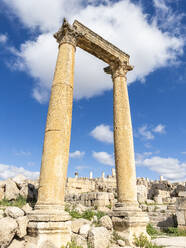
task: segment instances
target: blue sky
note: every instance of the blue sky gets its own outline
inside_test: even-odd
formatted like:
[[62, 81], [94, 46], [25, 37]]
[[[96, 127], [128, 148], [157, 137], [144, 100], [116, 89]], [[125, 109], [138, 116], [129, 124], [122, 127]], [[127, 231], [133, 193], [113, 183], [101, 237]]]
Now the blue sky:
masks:
[[[128, 73], [128, 87], [133, 127], [137, 176], [155, 179], [162, 175], [171, 181], [186, 180], [186, 116], [185, 112], [186, 98], [185, 42], [186, 4], [185, 0], [123, 0], [119, 1], [103, 0], [98, 1], [90, 0], [85, 2], [81, 0], [29, 0], [1, 0], [0, 5], [0, 80], [1, 84], [0, 103], [0, 178], [4, 179], [21, 174], [33, 178], [38, 176], [40, 167], [45, 125], [47, 114], [48, 102], [57, 53], [57, 44], [52, 34], [57, 31], [65, 16], [72, 23], [74, 19], [77, 19], [127, 53], [131, 56], [130, 62], [134, 66], [134, 70]], [[75, 71], [75, 80], [70, 157], [68, 169], [68, 176], [74, 176], [74, 171], [79, 171], [80, 176], [88, 176], [91, 170], [96, 178], [100, 176], [102, 171], [109, 175], [114, 165], [113, 152], [113, 112], [112, 79], [102, 71], [106, 64], [77, 48]]]

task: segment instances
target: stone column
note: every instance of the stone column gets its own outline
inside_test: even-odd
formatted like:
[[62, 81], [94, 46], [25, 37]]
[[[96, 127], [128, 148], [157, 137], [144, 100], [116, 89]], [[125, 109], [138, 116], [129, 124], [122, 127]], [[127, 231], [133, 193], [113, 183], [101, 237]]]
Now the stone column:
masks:
[[[114, 118], [114, 145], [115, 153], [116, 175], [117, 182], [118, 200], [119, 203], [136, 204], [137, 200], [136, 174], [135, 167], [134, 154], [133, 139], [131, 119], [129, 102], [128, 95], [126, 73], [130, 70], [132, 70], [132, 67], [121, 61], [116, 61], [118, 62], [113, 63], [109, 68], [112, 75], [113, 83], [113, 96]], [[108, 68], [107, 71], [108, 74]]]
[[37, 206], [44, 205], [53, 205], [62, 206], [64, 203], [64, 192], [66, 180], [68, 160], [69, 158], [69, 153], [71, 130], [72, 111], [73, 93], [74, 67], [75, 49], [75, 35], [67, 26], [63, 25], [63, 28], [55, 36], [59, 45], [59, 49], [55, 72], [52, 86], [45, 133], [40, 178], [40, 183]]
[[112, 177], [115, 177], [116, 175], [115, 168], [112, 168]]
[[125, 62], [117, 60], [109, 66], [110, 67], [105, 68], [105, 72], [112, 75], [113, 83], [114, 124], [114, 146], [115, 154], [116, 174], [118, 201], [115, 205], [113, 211], [113, 215], [112, 220], [114, 229], [121, 232], [131, 246], [133, 243], [134, 234], [138, 237], [142, 232], [148, 236], [146, 233], [146, 224], [148, 223], [148, 219], [147, 214], [142, 212], [137, 201], [136, 171], [135, 167], [134, 152], [133, 139], [131, 119], [129, 102], [127, 86], [127, 80], [126, 75], [128, 71], [134, 69]]
[[[71, 129], [73, 94], [74, 66], [74, 62], [76, 46], [76, 33], [70, 25], [64, 20], [63, 26], [61, 28], [54, 36], [59, 44], [59, 49], [55, 72], [52, 86], [46, 126], [40, 175], [40, 184], [38, 194], [38, 201], [33, 212], [30, 215], [30, 229], [31, 233], [35, 231], [39, 238], [38, 248], [43, 241], [50, 242], [44, 239], [48, 238], [52, 243], [56, 237], [56, 246], [57, 248], [69, 241], [70, 237], [70, 231], [69, 233], [65, 222], [71, 218], [64, 210], [64, 198], [69, 152]], [[41, 224], [45, 226], [40, 228]], [[43, 233], [43, 227], [45, 231]]]
[[104, 180], [105, 178], [105, 172], [102, 172], [101, 178]]
[[93, 172], [91, 170], [90, 173], [89, 178], [92, 179], [93, 179]]

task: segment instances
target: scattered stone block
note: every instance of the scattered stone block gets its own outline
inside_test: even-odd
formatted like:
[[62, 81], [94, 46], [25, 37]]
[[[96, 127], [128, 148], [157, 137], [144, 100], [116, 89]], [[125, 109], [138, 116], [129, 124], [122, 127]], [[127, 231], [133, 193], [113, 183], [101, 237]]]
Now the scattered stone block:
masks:
[[113, 226], [111, 218], [107, 215], [106, 215], [102, 217], [101, 217], [99, 221], [99, 222], [101, 225], [102, 226], [109, 230], [112, 230], [113, 228]]
[[159, 204], [163, 204], [163, 201], [161, 196], [155, 196], [154, 199], [155, 203]]
[[16, 220], [16, 221], [18, 225], [18, 227], [16, 233], [19, 238], [24, 238], [22, 237], [26, 236], [27, 232], [27, 228], [28, 222], [29, 221], [27, 217], [28, 216], [20, 216], [22, 217], [18, 217]]
[[79, 218], [81, 219], [76, 219], [71, 221], [71, 228], [72, 232], [76, 233], [80, 233], [79, 232], [80, 227], [86, 224], [90, 224], [90, 221], [85, 219]]
[[22, 207], [22, 209], [25, 213], [25, 214], [31, 211], [32, 211], [32, 207], [27, 203]]
[[16, 184], [19, 189], [23, 188], [22, 187], [26, 182], [26, 177], [23, 175], [18, 175], [12, 179]]
[[87, 238], [88, 234], [89, 231], [91, 227], [90, 224], [84, 224], [86, 225], [82, 225], [79, 230], [79, 234], [84, 237]]
[[0, 209], [0, 219], [4, 218], [5, 216], [4, 217], [5, 213], [4, 215], [4, 210]]
[[126, 246], [125, 245], [125, 241], [123, 240], [117, 240], [118, 245], [122, 247]]
[[146, 202], [148, 204], [155, 204], [155, 201], [150, 199], [147, 199]]
[[17, 218], [23, 216], [24, 216], [24, 211], [21, 209], [17, 207], [7, 207], [5, 210], [5, 215], [13, 218]]
[[183, 228], [185, 228], [186, 230], [186, 197], [180, 197], [177, 199], [176, 206], [176, 213], [178, 225], [178, 227]]
[[178, 194], [179, 197], [186, 197], [186, 191], [180, 191]]
[[0, 186], [0, 201], [4, 199], [4, 194], [5, 196], [4, 192], [4, 188], [1, 188]]
[[16, 184], [12, 179], [8, 179], [6, 182], [5, 187], [5, 192], [4, 197], [8, 200], [14, 200], [18, 198], [19, 194], [19, 189], [18, 189]]
[[22, 240], [13, 239], [13, 240], [9, 246], [7, 247], [10, 248], [24, 248], [25, 246], [25, 242], [26, 241]]
[[83, 248], [87, 248], [87, 239], [83, 237], [80, 235], [76, 234], [72, 234], [72, 240], [74, 240], [76, 242], [77, 246], [81, 246]]
[[110, 233], [109, 232], [106, 228], [102, 227], [96, 227], [94, 228], [93, 228], [89, 231], [88, 236], [88, 241], [93, 248], [101, 248], [109, 246], [110, 237]]
[[5, 218], [0, 219], [0, 247], [2, 248], [6, 248], [11, 242], [16, 232], [18, 224], [17, 226], [17, 224], [16, 220], [12, 219], [14, 218], [7, 217]]

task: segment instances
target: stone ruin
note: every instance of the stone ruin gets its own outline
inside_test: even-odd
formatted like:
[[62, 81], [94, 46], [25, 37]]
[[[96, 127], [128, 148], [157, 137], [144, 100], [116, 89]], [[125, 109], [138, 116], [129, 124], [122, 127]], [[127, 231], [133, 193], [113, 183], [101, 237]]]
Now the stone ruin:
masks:
[[[151, 224], [158, 229], [166, 229], [169, 227], [177, 227], [186, 229], [186, 182], [180, 182], [172, 183], [161, 178], [160, 180], [150, 180], [147, 178], [137, 178], [136, 182], [137, 188], [137, 197], [139, 205], [142, 211], [148, 215]], [[86, 210], [91, 209], [104, 212], [108, 215], [101, 218], [101, 224], [111, 231], [113, 227], [109, 219], [104, 221], [108, 216], [112, 216], [112, 211], [117, 200], [117, 191], [115, 170], [113, 170], [111, 175], [104, 177], [94, 178], [91, 172], [89, 178], [81, 177], [67, 178], [66, 185], [65, 198], [66, 206], [81, 213]], [[36, 247], [38, 246], [30, 246], [30, 241], [32, 245], [35, 243], [27, 233], [27, 228], [29, 225], [29, 212], [33, 209], [27, 204], [21, 209], [14, 207], [6, 207], [0, 206], [0, 247], [19, 248], [27, 248]], [[21, 175], [4, 181], [0, 181], [0, 202], [4, 199], [11, 201], [16, 199], [20, 196], [27, 199], [27, 201], [33, 203], [37, 202], [39, 184], [39, 180], [29, 180]], [[91, 224], [86, 220], [80, 219], [76, 219], [71, 222], [72, 233], [71, 236], [76, 238], [80, 245], [85, 244], [81, 247], [87, 248], [86, 239], [81, 238], [80, 232], [83, 232], [83, 226], [87, 227]], [[100, 247], [95, 245], [95, 248]]]

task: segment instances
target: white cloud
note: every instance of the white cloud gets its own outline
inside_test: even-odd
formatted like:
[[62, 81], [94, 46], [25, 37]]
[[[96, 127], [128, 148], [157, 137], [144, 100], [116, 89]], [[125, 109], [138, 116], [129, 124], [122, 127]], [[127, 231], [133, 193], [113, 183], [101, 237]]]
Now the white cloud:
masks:
[[31, 0], [27, 1], [23, 0], [3, 0], [6, 5], [8, 6], [10, 11], [19, 18], [22, 23], [27, 27], [33, 29], [37, 29], [38, 27], [41, 31], [45, 32], [57, 29], [62, 20], [62, 16], [63, 18], [67, 13], [71, 16], [75, 11], [76, 13], [79, 9], [81, 0], [75, 0], [77, 1], [71, 0], [66, 1], [64, 0], [52, 0], [54, 1], [48, 0]]
[[136, 165], [140, 166], [144, 166], [148, 168], [153, 171], [157, 172], [160, 175], [165, 176], [163, 177], [171, 181], [181, 181], [186, 180], [186, 163], [182, 163], [182, 162], [175, 158], [170, 158], [172, 157], [165, 158], [157, 156], [150, 157], [145, 155], [146, 154], [136, 154]]
[[82, 152], [78, 150], [69, 154], [70, 158], [82, 158], [85, 154], [85, 152]]
[[168, 6], [167, 8], [166, 4], [164, 0], [153, 0], [156, 7], [165, 11], [168, 11]]
[[158, 133], [165, 133], [165, 126], [161, 124], [157, 125], [153, 130], [153, 132]]
[[143, 125], [142, 127], [138, 128], [138, 132], [140, 136], [148, 140], [150, 140], [154, 139], [154, 136], [150, 130], [149, 131], [147, 125]]
[[90, 133], [91, 136], [100, 141], [108, 143], [113, 143], [113, 132], [111, 130], [109, 125], [106, 125], [102, 124], [93, 129]]
[[[33, 96], [40, 102], [45, 102], [48, 98], [48, 93], [50, 88], [57, 55], [57, 45], [52, 37], [52, 33], [57, 30], [64, 15], [67, 15], [70, 21], [77, 19], [99, 34], [110, 41], [117, 46], [131, 55], [131, 64], [135, 66], [134, 71], [128, 74], [128, 84], [138, 80], [143, 81], [147, 75], [158, 68], [165, 66], [169, 66], [176, 62], [183, 51], [184, 39], [178, 35], [174, 35], [171, 28], [179, 28], [178, 17], [176, 20], [176, 24], [172, 21], [165, 31], [158, 22], [158, 16], [152, 17], [152, 22], [149, 21], [141, 6], [133, 3], [129, 0], [122, 0], [118, 2], [106, 1], [104, 5], [100, 2], [90, 1], [86, 5], [80, 0], [75, 1], [71, 0], [67, 1], [61, 0], [39, 0], [41, 1], [33, 0], [28, 1], [20, 0], [4, 0], [5, 4], [17, 15], [25, 26], [29, 28], [38, 28], [45, 33], [39, 35], [37, 39], [33, 41], [29, 41], [21, 45], [18, 57], [16, 64], [20, 64], [23, 70], [23, 63], [25, 66], [24, 70], [32, 76], [37, 82], [33, 91]], [[75, 84], [74, 95], [76, 99], [87, 98], [102, 94], [104, 91], [112, 89], [112, 84], [111, 80], [102, 70], [105, 64], [97, 59], [81, 51], [77, 51], [75, 71]], [[155, 0], [155, 9], [160, 8]], [[159, 5], [163, 6], [164, 1], [161, 1]], [[182, 15], [177, 14], [177, 17]]]
[[22, 150], [18, 151], [14, 151], [14, 154], [17, 156], [30, 156], [31, 154], [31, 152]]
[[182, 152], [181, 153], [185, 155], [186, 153], [186, 151]]
[[157, 126], [153, 127], [149, 127], [149, 126], [145, 124], [145, 125], [142, 126], [138, 128], [138, 133], [135, 134], [136, 137], [140, 137], [146, 140], [153, 140], [155, 137], [153, 133], [155, 133], [164, 134], [165, 132], [165, 125], [159, 124]]
[[35, 162], [29, 161], [28, 163], [27, 161], [27, 166], [32, 166], [30, 167], [35, 166]]
[[23, 174], [26, 178], [35, 179], [39, 177], [39, 172], [35, 172], [27, 170], [22, 167], [14, 166], [15, 165], [10, 165], [0, 164], [0, 178], [3, 179], [13, 178], [14, 177], [21, 174], [22, 176]]
[[101, 163], [106, 165], [113, 166], [114, 164], [114, 160], [113, 155], [111, 155], [106, 152], [93, 152], [92, 155], [97, 161]]
[[5, 44], [7, 42], [8, 38], [8, 36], [4, 34], [0, 34], [0, 43]]
[[76, 166], [75, 169], [79, 171], [79, 170], [90, 169], [90, 167], [82, 165], [78, 166]]

